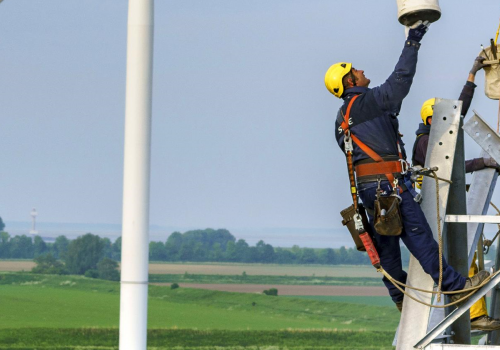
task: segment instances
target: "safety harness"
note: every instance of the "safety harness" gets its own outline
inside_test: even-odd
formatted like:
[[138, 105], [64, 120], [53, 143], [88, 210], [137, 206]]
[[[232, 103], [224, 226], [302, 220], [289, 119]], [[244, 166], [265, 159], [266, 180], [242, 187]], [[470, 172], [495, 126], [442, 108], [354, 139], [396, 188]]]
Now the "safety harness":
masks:
[[[394, 176], [394, 173], [406, 174], [408, 170], [408, 164], [403, 158], [399, 142], [397, 143], [399, 160], [393, 161], [386, 161], [351, 132], [350, 127], [351, 122], [350, 119], [350, 114], [353, 103], [360, 95], [356, 95], [351, 98], [347, 107], [345, 115], [341, 111], [343, 119], [340, 125], [344, 133], [344, 146], [350, 183], [353, 205], [355, 212], [353, 219], [360, 238], [363, 243], [371, 261], [372, 265], [379, 269], [380, 265], [380, 259], [370, 236], [364, 227], [359, 210], [358, 197], [356, 182], [354, 173], [356, 173], [358, 179], [363, 177], [377, 175], [380, 191], [380, 176], [385, 176], [392, 185], [393, 193], [397, 196], [405, 190], [410, 189], [414, 191], [410, 179], [408, 185], [398, 186], [398, 178]], [[372, 163], [360, 164], [354, 167], [353, 160], [353, 150], [354, 152], [353, 142], [375, 162]]]
[[[404, 176], [408, 174], [409, 166], [408, 162], [403, 157], [399, 142], [397, 142], [398, 155], [399, 159], [394, 161], [389, 160], [385, 160], [353, 134], [349, 129], [349, 120], [351, 108], [354, 102], [360, 95], [355, 95], [349, 102], [346, 112], [340, 125], [345, 134], [344, 141], [346, 156], [352, 158], [353, 146], [352, 142], [356, 143], [359, 148], [371, 158], [375, 162], [356, 165], [354, 169], [358, 181], [368, 176], [380, 175], [384, 175], [392, 186], [394, 192], [399, 194], [407, 190], [410, 192], [416, 201], [420, 200], [419, 194], [415, 191], [414, 186], [409, 176]], [[357, 200], [357, 192], [355, 188], [354, 173], [352, 180], [350, 173], [351, 187], [351, 193], [353, 193], [353, 201]], [[403, 175], [403, 185], [398, 185], [398, 179], [394, 176], [394, 172]]]

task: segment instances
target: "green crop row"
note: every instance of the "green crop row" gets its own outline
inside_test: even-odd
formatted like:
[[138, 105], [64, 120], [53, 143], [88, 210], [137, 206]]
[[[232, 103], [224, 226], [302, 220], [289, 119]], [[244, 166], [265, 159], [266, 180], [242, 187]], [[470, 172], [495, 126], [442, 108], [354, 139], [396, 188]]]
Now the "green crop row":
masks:
[[383, 286], [381, 278], [359, 277], [338, 277], [316, 276], [286, 276], [264, 275], [249, 275], [245, 274], [239, 275], [215, 275], [193, 274], [186, 273], [184, 274], [150, 274], [149, 279], [150, 283], [199, 283], [222, 284], [269, 284], [292, 285], [322, 285], [345, 286]]
[[[215, 330], [206, 331], [194, 330], [150, 329], [148, 333], [148, 349], [209, 350], [254, 350], [276, 350], [281, 349], [297, 350], [316, 349], [392, 349], [391, 345], [383, 347], [379, 344], [390, 344], [393, 337], [393, 332], [339, 331], [332, 330], [318, 331], [301, 330], [287, 331], [237, 331]], [[118, 329], [88, 329], [23, 328], [25, 329], [0, 329], [0, 349], [60, 349], [97, 349], [117, 349], [118, 343]]]

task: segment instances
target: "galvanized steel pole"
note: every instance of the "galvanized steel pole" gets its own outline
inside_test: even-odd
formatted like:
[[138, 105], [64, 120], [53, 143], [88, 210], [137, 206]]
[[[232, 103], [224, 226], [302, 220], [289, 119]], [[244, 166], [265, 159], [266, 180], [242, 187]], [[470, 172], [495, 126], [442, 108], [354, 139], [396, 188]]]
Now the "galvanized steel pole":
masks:
[[120, 350], [147, 350], [147, 309], [148, 299], [149, 197], [152, 90], [152, 69], [154, 0], [129, 0], [128, 21], [125, 127], [124, 167], [121, 273], [120, 312], [120, 335], [119, 346]]
[[[465, 168], [464, 138], [463, 121], [464, 117], [461, 115], [454, 158], [449, 197], [446, 213], [448, 214], [463, 215], [467, 214], [467, 208]], [[446, 247], [446, 257], [448, 264], [452, 266], [455, 270], [464, 276], [468, 276], [470, 266], [468, 262], [467, 235], [467, 224], [463, 223], [452, 223], [454, 224], [445, 223], [445, 227], [443, 241]], [[470, 323], [470, 314], [468, 310], [451, 325], [449, 331], [452, 336], [451, 338], [455, 344], [471, 344]], [[455, 309], [455, 306], [445, 308], [445, 314], [448, 315]], [[445, 300], [450, 301], [448, 295]]]

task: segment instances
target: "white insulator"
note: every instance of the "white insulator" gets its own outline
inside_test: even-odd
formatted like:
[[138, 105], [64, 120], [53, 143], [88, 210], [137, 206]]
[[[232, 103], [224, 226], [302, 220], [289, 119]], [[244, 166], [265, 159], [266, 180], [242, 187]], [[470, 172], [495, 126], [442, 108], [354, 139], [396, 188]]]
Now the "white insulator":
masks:
[[397, 0], [398, 12], [398, 19], [400, 23], [406, 26], [410, 26], [419, 20], [433, 22], [437, 21], [441, 16], [441, 10], [439, 5], [438, 0]]

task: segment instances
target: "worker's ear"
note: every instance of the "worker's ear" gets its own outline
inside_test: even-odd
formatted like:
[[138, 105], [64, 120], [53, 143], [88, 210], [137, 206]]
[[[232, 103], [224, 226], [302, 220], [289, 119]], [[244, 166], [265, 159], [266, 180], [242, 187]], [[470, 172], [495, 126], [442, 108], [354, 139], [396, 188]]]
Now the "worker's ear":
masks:
[[346, 78], [346, 82], [347, 88], [353, 87], [354, 85], [354, 81], [353, 83], [352, 76], [350, 75]]

